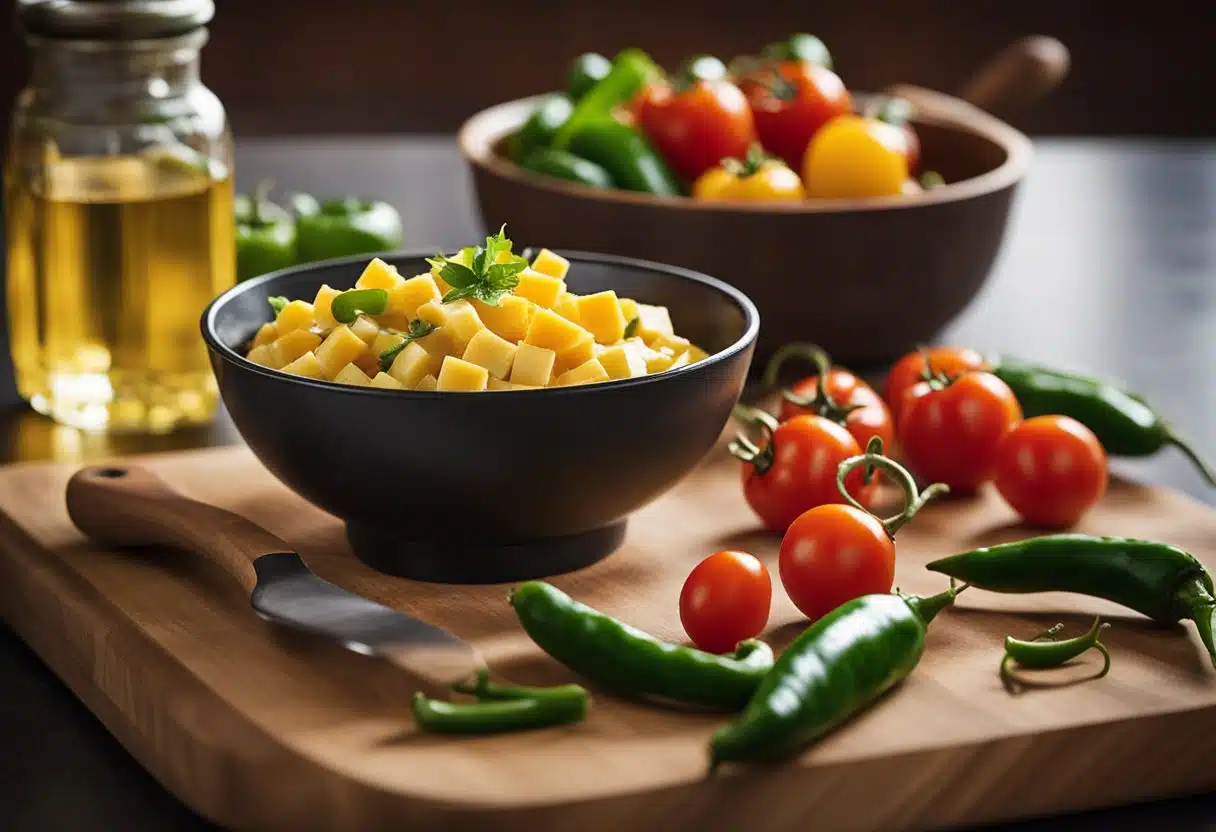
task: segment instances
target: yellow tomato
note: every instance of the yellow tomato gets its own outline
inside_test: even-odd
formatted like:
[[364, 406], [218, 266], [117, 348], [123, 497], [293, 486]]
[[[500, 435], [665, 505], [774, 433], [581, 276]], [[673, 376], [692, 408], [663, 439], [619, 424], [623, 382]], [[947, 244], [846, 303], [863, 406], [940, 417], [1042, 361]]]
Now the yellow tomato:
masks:
[[725, 164], [705, 172], [694, 182], [693, 197], [706, 201], [795, 201], [804, 199], [802, 183], [796, 172], [778, 160], [765, 160], [751, 168], [747, 167], [748, 163]]
[[831, 120], [817, 132], [808, 146], [803, 163], [803, 181], [808, 197], [830, 199], [892, 196], [902, 194], [909, 175], [904, 149], [904, 138], [899, 128], [879, 120], [853, 115], [844, 115]]

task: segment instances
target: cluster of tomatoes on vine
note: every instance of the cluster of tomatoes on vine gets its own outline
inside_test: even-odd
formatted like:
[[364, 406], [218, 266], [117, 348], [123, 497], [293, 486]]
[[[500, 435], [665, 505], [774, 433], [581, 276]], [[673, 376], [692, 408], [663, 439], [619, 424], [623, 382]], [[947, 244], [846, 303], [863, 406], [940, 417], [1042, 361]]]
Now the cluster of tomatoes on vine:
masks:
[[[784, 390], [778, 416], [754, 408], [739, 408], [738, 417], [761, 434], [755, 441], [740, 434], [730, 451], [742, 460], [742, 486], [746, 500], [767, 528], [783, 535], [778, 558], [779, 578], [792, 603], [811, 620], [856, 597], [892, 591], [895, 566], [894, 532], [932, 498], [946, 491], [967, 495], [989, 481], [1029, 526], [1055, 530], [1075, 524], [1104, 493], [1107, 479], [1106, 454], [1093, 432], [1065, 415], [1025, 418], [1012, 389], [989, 371], [983, 356], [971, 349], [939, 347], [906, 354], [889, 370], [883, 395], [844, 368], [832, 366], [828, 355], [813, 345], [794, 344], [779, 350], [765, 371], [765, 384], [774, 385], [784, 362], [797, 356], [813, 362], [817, 371]], [[773, 591], [768, 570], [757, 558], [744, 552], [721, 551], [701, 562], [687, 577], [680, 599], [680, 617], [694, 644], [713, 653], [731, 651], [739, 641], [757, 636], [767, 624]], [[879, 497], [878, 469], [904, 490], [904, 510], [884, 520], [870, 512]], [[920, 492], [915, 478], [933, 484]]]

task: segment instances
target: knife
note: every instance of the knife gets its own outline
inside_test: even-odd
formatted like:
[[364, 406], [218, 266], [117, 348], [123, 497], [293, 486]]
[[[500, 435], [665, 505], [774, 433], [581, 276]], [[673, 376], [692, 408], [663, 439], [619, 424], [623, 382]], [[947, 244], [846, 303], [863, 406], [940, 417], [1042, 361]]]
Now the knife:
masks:
[[136, 466], [87, 466], [74, 474], [67, 485], [66, 500], [69, 516], [78, 529], [94, 541], [111, 546], [164, 546], [199, 554], [223, 570], [249, 594], [253, 611], [270, 622], [336, 641], [356, 653], [384, 658], [418, 678], [425, 688], [446, 691], [456, 682], [465, 681], [485, 666], [474, 648], [442, 629], [345, 590], [316, 576], [284, 541], [244, 517], [182, 495], [149, 470]]

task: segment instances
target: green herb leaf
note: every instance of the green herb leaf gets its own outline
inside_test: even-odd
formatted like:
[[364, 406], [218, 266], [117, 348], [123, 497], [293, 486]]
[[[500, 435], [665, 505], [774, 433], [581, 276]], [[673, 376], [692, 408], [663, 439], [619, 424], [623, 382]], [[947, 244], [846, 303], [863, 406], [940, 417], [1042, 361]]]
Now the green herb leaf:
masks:
[[331, 314], [338, 322], [346, 324], [353, 323], [360, 314], [373, 315], [383, 314], [387, 305], [388, 293], [383, 289], [375, 288], [373, 289], [354, 289], [343, 292], [334, 297], [331, 306]]
[[474, 286], [470, 286], [454, 288], [448, 291], [442, 299], [442, 303], [446, 304], [475, 297], [478, 293], [478, 289], [475, 284]]
[[[504, 252], [511, 252], [513, 244], [505, 235], [505, 223], [499, 230], [497, 234], [486, 238], [485, 249], [487, 255], [485, 261], [487, 265], [492, 265], [496, 264], [499, 253]], [[479, 275], [485, 273], [484, 269], [478, 271]]]
[[629, 321], [625, 328], [623, 338], [627, 339], [635, 337], [640, 327], [640, 316], [636, 316]]
[[272, 296], [267, 299], [275, 315], [277, 316], [289, 302], [287, 298], [283, 296]]
[[513, 243], [505, 235], [505, 224], [496, 235], [487, 236], [484, 247], [464, 250], [471, 251], [470, 267], [455, 263], [441, 254], [427, 260], [439, 271], [439, 275], [453, 288], [444, 295], [443, 304], [469, 298], [475, 298], [491, 305], [498, 305], [501, 297], [515, 289], [519, 281], [518, 275], [529, 265], [524, 258], [513, 255], [504, 262], [496, 262], [504, 253], [510, 255]]
[[418, 339], [425, 337], [435, 331], [438, 325], [419, 319], [411, 321], [406, 332], [401, 334], [404, 340], [400, 343], [383, 351], [379, 355], [379, 365], [382, 372], [388, 372], [399, 353], [405, 349], [408, 344]]
[[[489, 252], [487, 248], [477, 247], [475, 250], [474, 255], [471, 261], [472, 264], [471, 269], [474, 274], [484, 274]], [[495, 262], [490, 257], [489, 262]]]
[[473, 270], [454, 260], [447, 259], [444, 255], [440, 254], [433, 258], [428, 258], [427, 262], [438, 271], [439, 276], [450, 285], [456, 287], [463, 287], [472, 285], [477, 282], [478, 276]]

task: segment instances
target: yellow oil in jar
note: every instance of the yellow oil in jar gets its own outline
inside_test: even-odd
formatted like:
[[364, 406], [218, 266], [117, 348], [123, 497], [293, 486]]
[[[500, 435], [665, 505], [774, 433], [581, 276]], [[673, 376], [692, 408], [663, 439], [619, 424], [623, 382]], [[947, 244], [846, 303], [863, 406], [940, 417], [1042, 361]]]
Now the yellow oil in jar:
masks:
[[199, 167], [169, 156], [58, 159], [43, 167], [37, 181], [27, 181], [10, 171], [6, 178], [7, 284], [11, 347], [19, 391], [35, 409], [64, 424], [93, 430], [167, 432], [180, 426], [208, 422], [217, 408], [217, 392], [197, 323], [203, 308], [214, 296], [233, 285], [235, 273], [231, 175], [212, 164]]

